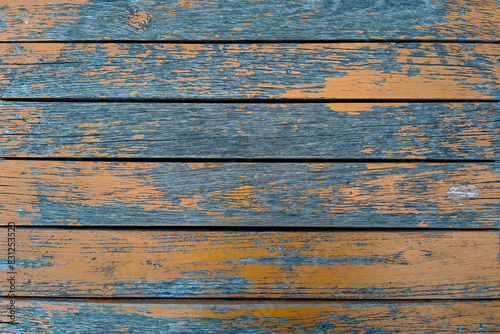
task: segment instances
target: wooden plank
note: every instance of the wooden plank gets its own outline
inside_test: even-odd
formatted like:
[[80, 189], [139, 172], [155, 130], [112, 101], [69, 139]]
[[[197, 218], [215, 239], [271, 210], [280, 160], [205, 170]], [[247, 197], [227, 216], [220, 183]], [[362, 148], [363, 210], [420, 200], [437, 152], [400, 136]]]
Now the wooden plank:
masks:
[[500, 99], [500, 67], [499, 63], [500, 45], [496, 44], [376, 43], [274, 44], [232, 44], [226, 45], [200, 44], [114, 44], [8, 43], [0, 45], [0, 85], [2, 97], [43, 97], [118, 98], [122, 97], [159, 98], [217, 98], [236, 99], [240, 98], [355, 99]]
[[247, 39], [252, 40], [275, 39], [338, 39], [342, 40], [359, 39], [467, 39], [498, 40], [500, 5], [497, 0], [486, 0], [390, 1], [319, 1], [315, 0], [277, 1], [266, 0], [233, 2], [228, 0], [208, 1], [172, 1], [167, 4], [143, 1], [133, 2], [122, 0], [109, 1], [101, 0], [77, 0], [11, 1], [5, 0], [0, 2], [2, 13], [0, 20], [0, 40], [27, 40], [42, 39], [65, 40], [95, 40], [114, 39], [137, 40], [230, 40]]
[[500, 103], [378, 103], [240, 104], [175, 103], [167, 104], [110, 103], [76, 103], [0, 102], [0, 156], [37, 157], [73, 156], [78, 157], [208, 157], [280, 157], [369, 158], [493, 159], [500, 157]]
[[430, 163], [339, 163], [288, 163], [187, 163], [23, 161], [0, 161], [0, 213], [4, 221], [13, 221], [19, 224], [51, 225], [124, 226], [294, 226], [365, 227], [499, 228], [500, 172], [497, 163], [444, 164]]
[[[499, 232], [486, 231], [420, 232], [274, 232], [145, 230], [139, 231], [99, 229], [46, 229], [16, 227], [15, 232], [15, 264], [13, 269], [5, 265], [1, 271], [4, 278], [14, 269], [16, 296], [23, 297], [140, 297], [173, 298], [299, 298], [413, 299], [486, 298], [499, 297], [500, 281]], [[1, 291], [8, 291], [12, 282], [5, 280], [0, 282]], [[3, 227], [1, 231], [7, 238], [7, 228]]]
[[[368, 333], [487, 333], [498, 332], [500, 328], [500, 301], [406, 302], [287, 302], [250, 302], [246, 301], [230, 302], [183, 301], [179, 302], [143, 301], [101, 301], [96, 302], [68, 300], [59, 301], [47, 300], [22, 300], [16, 302], [17, 325], [0, 324], [3, 333], [35, 332], [40, 333], [67, 333], [76, 330], [83, 333], [103, 332], [107, 333], [124, 331], [146, 333], [202, 333], [206, 332], [227, 333]], [[1, 300], [0, 306], [4, 311], [7, 306], [7, 301]]]

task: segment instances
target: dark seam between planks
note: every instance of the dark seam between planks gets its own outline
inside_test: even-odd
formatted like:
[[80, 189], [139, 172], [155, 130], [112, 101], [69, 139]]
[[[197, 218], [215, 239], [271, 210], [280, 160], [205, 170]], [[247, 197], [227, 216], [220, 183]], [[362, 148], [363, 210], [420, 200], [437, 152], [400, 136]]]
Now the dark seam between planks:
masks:
[[291, 158], [287, 157], [249, 157], [219, 158], [197, 157], [147, 157], [142, 158], [124, 157], [71, 157], [67, 156], [53, 157], [40, 157], [18, 156], [12, 157], [4, 156], [0, 156], [0, 160], [23, 160], [46, 161], [78, 161], [101, 162], [157, 162], [162, 163], [166, 162], [175, 163], [251, 163], [321, 163], [496, 163], [496, 159], [431, 159], [421, 158], [415, 159], [393, 158], [373, 158], [375, 159], [365, 158], [343, 159], [312, 157], [295, 157]]
[[203, 298], [193, 297], [189, 298], [181, 297], [177, 298], [173, 297], [164, 298], [152, 297], [110, 297], [106, 298], [98, 297], [80, 297], [76, 296], [72, 297], [31, 296], [33, 297], [18, 296], [14, 297], [0, 297], [0, 301], [6, 300], [8, 301], [12, 299], [20, 301], [38, 300], [57, 301], [81, 301], [79, 302], [94, 301], [111, 302], [119, 300], [119, 302], [133, 301], [135, 302], [143, 300], [149, 302], [153, 301], [164, 302], [172, 301], [173, 302], [205, 302], [209, 303], [216, 302], [239, 302], [243, 303], [248, 302], [287, 302], [314, 303], [326, 303], [330, 302], [341, 303], [385, 303], [389, 304], [396, 303], [437, 303], [476, 302], [491, 302], [500, 301], [500, 297], [476, 298], [458, 298], [436, 299], [428, 299], [424, 298], [412, 299], [392, 298], [394, 299], [381, 299], [365, 298], [361, 299], [351, 298], [340, 299], [334, 298], [258, 298], [223, 297]]
[[[66, 230], [84, 230], [125, 231], [158, 231], [181, 232], [253, 232], [257, 233], [264, 232], [313, 232], [323, 233], [325, 232], [342, 233], [359, 232], [382, 233], [392, 232], [396, 233], [413, 232], [451, 232], [455, 231], [462, 232], [497, 232], [500, 227], [478, 228], [479, 227], [463, 228], [458, 227], [442, 228], [436, 228], [420, 227], [416, 228], [410, 227], [398, 227], [394, 228], [390, 227], [339, 227], [317, 226], [304, 227], [292, 226], [214, 226], [207, 225], [203, 226], [170, 226], [110, 225], [89, 226], [65, 225], [20, 225], [15, 228], [19, 230], [47, 230], [51, 229]], [[0, 230], [10, 228], [6, 225], [0, 225]]]
[[236, 104], [255, 103], [265, 104], [288, 103], [381, 103], [450, 103], [499, 103], [500, 99], [422, 99], [408, 98], [396, 99], [392, 98], [386, 99], [368, 99], [364, 98], [356, 99], [344, 99], [340, 98], [336, 99], [300, 98], [276, 98], [278, 99], [263, 98], [259, 99], [239, 98], [226, 99], [220, 98], [207, 99], [203, 98], [114, 98], [70, 98], [32, 97], [10, 97], [0, 96], [0, 102], [4, 101], [21, 102], [62, 102], [73, 103], [77, 102], [88, 103], [180, 103], [210, 103], [214, 104], [221, 103], [232, 103]]
[[150, 39], [152, 40], [7, 40], [1, 40], [0, 44], [17, 44], [22, 43], [53, 44], [57, 43], [106, 44], [216, 44], [220, 45], [233, 44], [277, 44], [298, 43], [302, 44], [335, 43], [401, 43], [405, 44], [429, 42], [429, 43], [450, 44], [500, 44], [500, 40], [473, 40], [451, 39], [441, 39], [437, 40], [429, 39], [349, 39], [345, 40], [339, 39], [278, 39], [248, 40], [246, 39], [240, 40], [158, 40]]

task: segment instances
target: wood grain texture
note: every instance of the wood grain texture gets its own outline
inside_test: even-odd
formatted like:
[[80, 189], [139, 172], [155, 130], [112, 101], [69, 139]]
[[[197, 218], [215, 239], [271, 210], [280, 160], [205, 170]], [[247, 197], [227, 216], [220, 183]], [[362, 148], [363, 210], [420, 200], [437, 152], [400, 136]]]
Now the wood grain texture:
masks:
[[114, 39], [137, 40], [229, 40], [248, 39], [252, 40], [275, 39], [405, 39], [459, 39], [498, 40], [500, 5], [497, 0], [444, 0], [356, 1], [334, 0], [328, 1], [308, 0], [286, 1], [240, 1], [236, 3], [228, 0], [208, 1], [171, 1], [161, 4], [147, 1], [133, 2], [122, 0], [112, 1], [98, 0], [94, 1], [80, 0], [19, 0], [15, 1], [3, 0], [0, 4], [3, 13], [0, 19], [0, 40], [25, 40], [42, 39], [65, 40], [93, 40]]
[[43, 97], [118, 98], [122, 97], [159, 98], [219, 98], [236, 99], [240, 98], [355, 99], [500, 99], [500, 67], [499, 63], [500, 45], [496, 44], [379, 43], [361, 43], [218, 45], [208, 44], [132, 44], [12, 43], [0, 45], [0, 88], [2, 97]]
[[[92, 297], [233, 298], [301, 298], [412, 299], [491, 298], [500, 296], [500, 243], [499, 232], [486, 231], [422, 232], [249, 232], [144, 230], [140, 231], [97, 229], [42, 229], [16, 227], [16, 296]], [[9, 281], [3, 280], [0, 284], [2, 293], [9, 290]], [[1, 271], [4, 278], [11, 269], [4, 265]], [[1, 230], [7, 236], [7, 230], [4, 226]]]
[[81, 162], [39, 161], [15, 161], [5, 160], [0, 162], [0, 212], [5, 222], [14, 220], [17, 224], [111, 226], [300, 226], [360, 227], [422, 227], [445, 228], [451, 227], [498, 228], [500, 213], [500, 171], [497, 163], [455, 163], [451, 164], [409, 163], [401, 164], [387, 163], [359, 164], [335, 163], [331, 164], [207, 163]]
[[[285, 302], [250, 302], [246, 301], [232, 302], [182, 301], [178, 302], [140, 301], [84, 301], [22, 300], [16, 302], [19, 324], [15, 325], [0, 324], [3, 333], [35, 332], [40, 334], [49, 333], [57, 334], [77, 331], [83, 333], [114, 332], [167, 333], [203, 333], [207, 332], [224, 333], [354, 333], [360, 334], [385, 333], [497, 333], [500, 329], [500, 301], [442, 302]], [[1, 300], [0, 307], [4, 310], [8, 302]]]
[[110, 157], [291, 157], [360, 158], [494, 159], [500, 157], [500, 103], [387, 103], [239, 104], [176, 103], [164, 104], [122, 103], [74, 103], [0, 102], [0, 156], [37, 157]]
[[[291, 333], [500, 332], [500, 167], [498, 163], [500, 80], [500, 0], [345, 1], [327, 0], [217, 2], [184, 0], [162, 4], [146, 1], [28, 0], [0, 1], [0, 101], [0, 158], [0, 194], [1, 232], [7, 240], [7, 223], [15, 223], [15, 261], [0, 263], [1, 331], [7, 333], [140, 332], [196, 333], [200, 332]], [[28, 161], [30, 157], [70, 157], [154, 157], [271, 157], [484, 159], [480, 162], [442, 163], [196, 163], [76, 161]], [[15, 274], [17, 326], [5, 324], [12, 278]], [[190, 99], [201, 103], [167, 103], [171, 99]], [[328, 230], [306, 229], [315, 226], [332, 227]], [[98, 103], [81, 103], [89, 99], [103, 99]], [[82, 102], [55, 102], [59, 98]]]

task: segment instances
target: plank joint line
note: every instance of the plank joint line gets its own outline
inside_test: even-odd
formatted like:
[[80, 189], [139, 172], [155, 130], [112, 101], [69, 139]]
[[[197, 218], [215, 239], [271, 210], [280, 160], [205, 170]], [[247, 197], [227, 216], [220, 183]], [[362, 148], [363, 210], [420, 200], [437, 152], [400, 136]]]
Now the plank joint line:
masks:
[[431, 40], [417, 39], [273, 39], [251, 40], [247, 39], [221, 40], [206, 39], [200, 40], [193, 39], [187, 40], [180, 39], [164, 40], [156, 40], [152, 39], [146, 40], [127, 40], [119, 39], [113, 40], [109, 39], [105, 40], [98, 40], [76, 39], [74, 40], [0, 40], [0, 44], [19, 44], [26, 43], [49, 44], [63, 43], [96, 44], [216, 44], [220, 45], [237, 44], [292, 44], [296, 43], [305, 44], [331, 44], [340, 43], [344, 44], [351, 43], [371, 43], [375, 44], [382, 43], [399, 43], [403, 44], [426, 43], [453, 44], [500, 44], [500, 40], [475, 40], [453, 39], [435, 39]]
[[40, 157], [18, 156], [9, 157], [7, 156], [0, 157], [3, 160], [22, 160], [45, 161], [63, 161], [118, 162], [148, 162], [191, 163], [496, 163], [496, 159], [432, 159], [420, 158], [416, 159], [392, 158], [357, 158], [353, 159], [339, 158], [301, 157], [288, 158], [264, 157], [251, 157], [245, 158], [236, 157], [232, 158], [192, 157], [98, 157]]

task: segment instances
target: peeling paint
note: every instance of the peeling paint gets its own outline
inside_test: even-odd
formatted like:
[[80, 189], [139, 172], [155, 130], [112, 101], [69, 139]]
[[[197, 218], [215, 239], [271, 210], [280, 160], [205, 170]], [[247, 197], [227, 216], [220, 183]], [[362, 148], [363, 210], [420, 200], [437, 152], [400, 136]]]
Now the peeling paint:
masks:
[[[498, 259], [500, 241], [497, 232], [433, 232], [397, 233], [343, 232], [339, 233], [321, 232], [230, 232], [82, 230], [78, 231], [51, 229], [20, 229], [17, 233], [19, 266], [16, 270], [19, 276], [30, 278], [31, 284], [18, 283], [19, 296], [128, 296], [173, 297], [210, 296], [246, 298], [251, 297], [284, 298], [298, 296], [305, 298], [331, 297], [346, 298], [381, 298], [410, 297], [441, 298], [443, 294], [450, 298], [465, 298], [494, 296], [499, 293], [497, 284], [500, 270]], [[38, 261], [49, 257], [52, 265], [22, 266], [23, 261]]]

